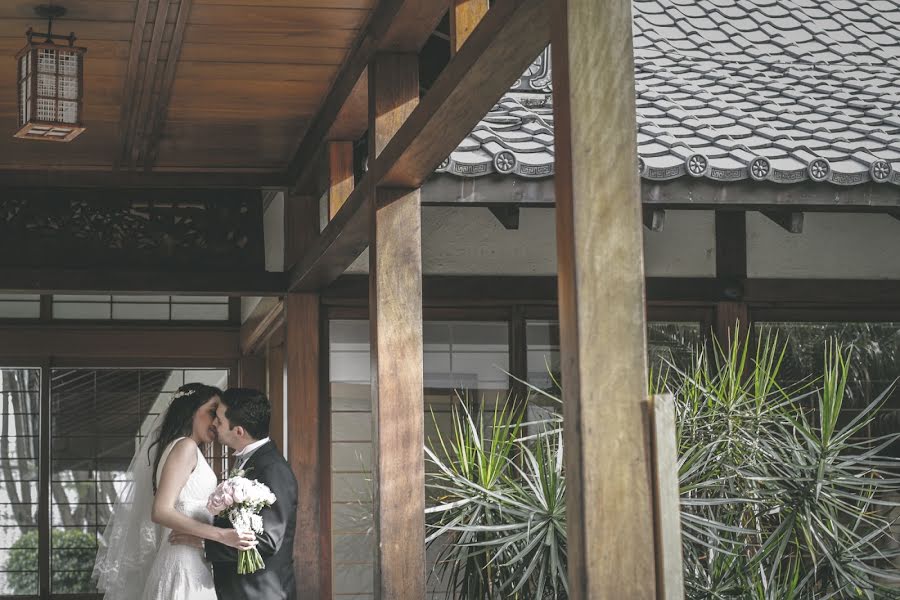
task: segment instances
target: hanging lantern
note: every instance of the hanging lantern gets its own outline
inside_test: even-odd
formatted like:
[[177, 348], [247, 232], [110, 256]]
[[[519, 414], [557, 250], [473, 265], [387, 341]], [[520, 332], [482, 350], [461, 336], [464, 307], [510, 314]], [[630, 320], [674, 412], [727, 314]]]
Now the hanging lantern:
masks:
[[[66, 36], [52, 35], [52, 19], [63, 16], [66, 11], [64, 7], [41, 5], [34, 10], [40, 16], [48, 19], [48, 30], [46, 34], [34, 32], [30, 27], [26, 33], [27, 44], [16, 56], [18, 67], [17, 92], [19, 113], [17, 138], [69, 142], [85, 130], [81, 123], [83, 87], [83, 59], [86, 49], [74, 45], [76, 39], [73, 32]], [[58, 44], [53, 40], [65, 40], [68, 45]]]

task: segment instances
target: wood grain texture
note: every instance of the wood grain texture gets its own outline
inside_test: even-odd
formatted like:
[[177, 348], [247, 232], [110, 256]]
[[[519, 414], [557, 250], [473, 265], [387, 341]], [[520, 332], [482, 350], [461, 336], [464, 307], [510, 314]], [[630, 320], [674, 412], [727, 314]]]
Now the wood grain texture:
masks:
[[266, 362], [264, 356], [254, 356], [242, 355], [239, 362], [238, 371], [238, 383], [240, 387], [244, 387], [251, 388], [263, 391], [266, 389]]
[[496, 2], [460, 50], [448, 64], [424, 98], [416, 112], [412, 114], [384, 152], [384, 160], [369, 165], [371, 170], [376, 170], [379, 184], [392, 187], [420, 187], [441, 161], [449, 155], [511, 84], [528, 66], [549, 41], [551, 3], [541, 0], [507, 0]]
[[[374, 160], [369, 159], [369, 170], [314, 245], [291, 271], [289, 278], [289, 290], [315, 290], [325, 287], [344, 272], [369, 244], [369, 216], [376, 186], [412, 189], [420, 186], [438, 163], [449, 154], [508, 87], [508, 82], [519, 76], [549, 38], [549, 9], [545, 0], [506, 0], [495, 4], [461, 51], [451, 61], [418, 106]], [[370, 148], [377, 147], [370, 140]]]
[[333, 218], [352, 192], [355, 185], [353, 167], [353, 143], [349, 141], [332, 141], [327, 143], [328, 161], [328, 175], [329, 179], [328, 190], [328, 198], [329, 220]]
[[327, 137], [344, 106], [355, 90], [359, 90], [360, 78], [376, 52], [381, 51], [417, 52], [424, 44], [446, 11], [449, 0], [382, 0], [375, 8], [364, 30], [352, 46], [316, 116], [288, 165], [288, 179], [293, 183], [305, 179], [308, 171], [314, 163], [313, 159], [320, 146]]
[[450, 17], [450, 42], [451, 56], [455, 54], [478, 24], [489, 9], [489, 0], [453, 0], [449, 13]]
[[275, 297], [267, 297], [262, 299], [248, 318], [241, 326], [240, 336], [241, 340], [241, 350], [243, 355], [257, 354], [263, 350], [275, 331], [283, 327], [284, 321], [284, 304], [282, 299]]
[[264, 389], [270, 401], [271, 407], [270, 436], [283, 454], [287, 450], [286, 435], [287, 431], [284, 406], [285, 380], [285, 355], [283, 342], [278, 344], [271, 344], [267, 346], [264, 366], [265, 366], [263, 386], [257, 389]]
[[[419, 600], [425, 596], [424, 394], [422, 300], [421, 211], [419, 190], [378, 190], [370, 209], [370, 257], [369, 296], [372, 391], [375, 550], [374, 596], [376, 600]], [[415, 54], [378, 54], [369, 66], [370, 152], [373, 159], [389, 141], [418, 103], [418, 67]]]
[[294, 558], [299, 598], [328, 598], [332, 595], [331, 560], [331, 523], [330, 404], [321, 379], [320, 363], [322, 356], [318, 294], [288, 294], [285, 298], [285, 361], [287, 406], [288, 458], [297, 478], [298, 488], [297, 530], [294, 545]]
[[680, 491], [678, 473], [678, 452], [676, 440], [675, 398], [670, 394], [650, 396], [649, 409], [651, 417], [655, 507], [656, 517], [657, 571], [657, 600], [684, 600], [684, 590], [680, 517]]
[[738, 211], [716, 211], [715, 218], [716, 273], [718, 277], [746, 278], [747, 273], [747, 248], [746, 213]]
[[564, 433], [566, 442], [569, 596], [572, 600], [615, 598], [656, 600], [656, 582], [652, 466], [646, 410], [646, 342], [641, 205], [636, 161], [635, 108], [631, 29], [631, 6], [629, 0], [560, 0], [554, 3], [553, 38], [558, 271], [562, 378], [564, 383]]

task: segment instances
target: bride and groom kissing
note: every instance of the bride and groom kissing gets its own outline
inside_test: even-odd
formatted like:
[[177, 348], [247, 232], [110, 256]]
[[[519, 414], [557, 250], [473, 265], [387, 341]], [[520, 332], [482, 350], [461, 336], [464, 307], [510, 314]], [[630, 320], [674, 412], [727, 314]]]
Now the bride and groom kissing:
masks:
[[[235, 388], [224, 391], [197, 382], [184, 385], [174, 394], [172, 402], [138, 446], [126, 476], [124, 486], [100, 542], [94, 573], [105, 600], [290, 600], [296, 599], [293, 558], [293, 541], [296, 523], [297, 483], [290, 466], [268, 436], [271, 408], [265, 394], [253, 389]], [[207, 504], [219, 481], [204, 457], [204, 448], [215, 440], [234, 450], [235, 467], [248, 479], [266, 485], [277, 500], [260, 511], [261, 527], [235, 529], [226, 517], [212, 515]], [[239, 552], [255, 549], [261, 554], [265, 567], [252, 573], [238, 574]]]

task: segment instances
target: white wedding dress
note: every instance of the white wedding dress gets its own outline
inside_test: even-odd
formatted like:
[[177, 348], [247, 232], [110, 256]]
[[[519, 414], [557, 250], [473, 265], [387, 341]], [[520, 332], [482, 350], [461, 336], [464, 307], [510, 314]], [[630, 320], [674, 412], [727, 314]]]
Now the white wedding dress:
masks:
[[[202, 549], [192, 546], [171, 544], [168, 539], [170, 529], [160, 528], [159, 547], [142, 594], [142, 600], [217, 600], [211, 566], [205, 559]], [[213, 519], [206, 507], [208, 498], [217, 485], [217, 478], [198, 447], [197, 465], [187, 480], [176, 501], [176, 509], [191, 518], [206, 523], [212, 523]], [[168, 445], [162, 454], [156, 476], [157, 485], [166, 460], [178, 439]]]

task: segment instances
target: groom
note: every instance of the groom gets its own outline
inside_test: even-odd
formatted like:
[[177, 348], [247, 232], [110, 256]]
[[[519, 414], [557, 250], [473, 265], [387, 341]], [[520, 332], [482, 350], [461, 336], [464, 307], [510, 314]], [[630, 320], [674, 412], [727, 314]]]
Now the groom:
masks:
[[[236, 469], [245, 471], [245, 477], [263, 482], [276, 495], [276, 503], [261, 511], [265, 531], [257, 537], [258, 549], [265, 563], [265, 569], [243, 575], [237, 575], [237, 549], [207, 540], [205, 546], [207, 559], [213, 564], [215, 587], [219, 600], [295, 600], [296, 596], [293, 557], [293, 546], [296, 524], [297, 494], [297, 482], [289, 465], [273, 442], [268, 437], [271, 410], [269, 401], [261, 391], [245, 388], [231, 388], [223, 393], [216, 411], [215, 425], [219, 441], [235, 451], [233, 457]], [[230, 528], [231, 524], [223, 517], [215, 517], [214, 526]]]

